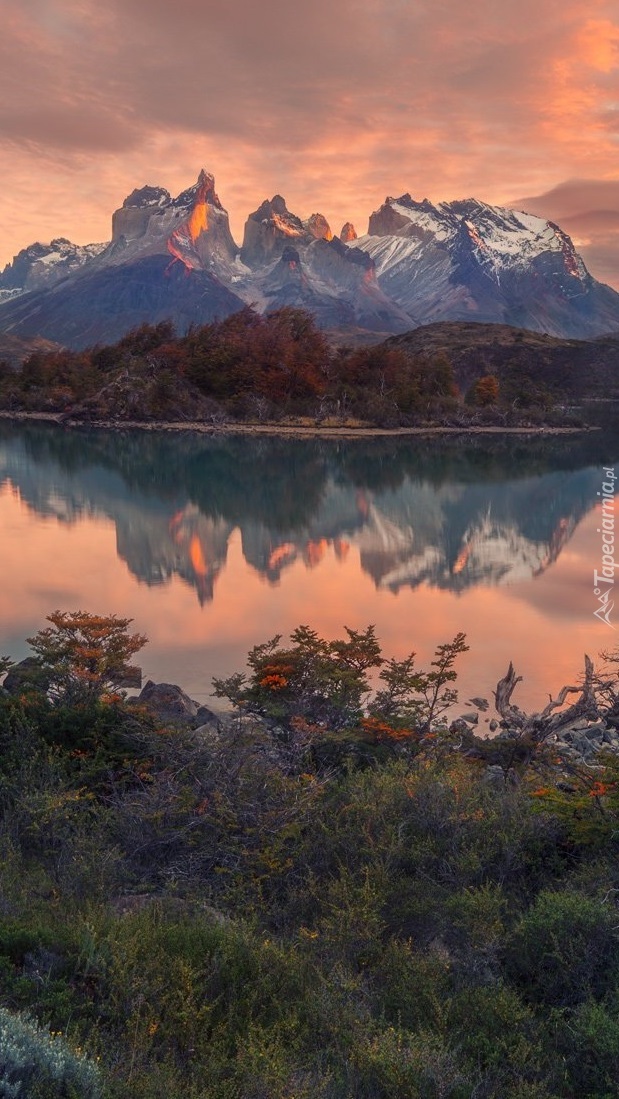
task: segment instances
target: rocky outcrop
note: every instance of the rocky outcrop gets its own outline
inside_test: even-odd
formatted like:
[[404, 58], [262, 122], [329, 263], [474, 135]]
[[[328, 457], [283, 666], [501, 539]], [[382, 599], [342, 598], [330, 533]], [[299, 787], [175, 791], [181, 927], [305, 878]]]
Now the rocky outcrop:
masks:
[[49, 675], [45, 673], [38, 658], [34, 657], [26, 657], [21, 661], [12, 665], [5, 677], [2, 689], [12, 695], [18, 695], [31, 691], [46, 691], [49, 685]]
[[353, 224], [347, 221], [342, 227], [338, 238], [344, 243], [348, 243], [356, 239], [357, 239], [357, 233]]
[[147, 232], [152, 219], [161, 219], [164, 213], [164, 209], [168, 207], [172, 200], [169, 192], [163, 188], [146, 186], [135, 190], [124, 200], [122, 207], [114, 212], [112, 216], [112, 244], [122, 237], [126, 240], [141, 239]]
[[174, 722], [189, 723], [195, 719], [199, 710], [199, 705], [188, 696], [178, 685], [165, 683], [156, 683], [152, 680], [148, 680], [135, 702], [146, 707], [162, 720]]
[[304, 226], [311, 235], [316, 239], [324, 239], [328, 241], [333, 240], [333, 234], [326, 218], [321, 213], [313, 213], [307, 220], [303, 222]]
[[300, 218], [288, 211], [284, 198], [280, 195], [276, 195], [270, 200], [265, 200], [257, 210], [250, 214], [245, 225], [243, 243], [240, 254], [242, 262], [251, 268], [260, 267], [279, 258], [287, 246], [294, 246], [300, 243], [309, 243], [316, 238], [306, 227]]

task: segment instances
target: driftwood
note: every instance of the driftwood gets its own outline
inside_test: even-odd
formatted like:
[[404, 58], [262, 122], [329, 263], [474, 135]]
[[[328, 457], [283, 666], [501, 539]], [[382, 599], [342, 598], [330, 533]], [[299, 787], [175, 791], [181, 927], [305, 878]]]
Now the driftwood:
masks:
[[[551, 698], [545, 708], [539, 713], [527, 714], [511, 702], [511, 698], [517, 684], [522, 681], [522, 676], [517, 676], [511, 661], [505, 677], [500, 680], [494, 693], [496, 709], [508, 728], [523, 737], [528, 737], [535, 742], [541, 742], [549, 736], [571, 725], [579, 719], [593, 720], [599, 717], [599, 710], [595, 692], [595, 678], [593, 661], [585, 654], [585, 673], [583, 683], [579, 686], [564, 686], [555, 700]], [[569, 694], [579, 694], [577, 700], [565, 709], [561, 709]]]

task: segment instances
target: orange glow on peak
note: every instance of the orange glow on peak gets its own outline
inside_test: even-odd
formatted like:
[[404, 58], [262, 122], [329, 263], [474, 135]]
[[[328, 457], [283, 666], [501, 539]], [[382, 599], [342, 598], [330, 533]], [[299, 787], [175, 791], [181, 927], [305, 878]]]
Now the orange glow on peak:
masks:
[[191, 241], [195, 242], [201, 233], [208, 230], [208, 215], [207, 202], [204, 200], [195, 204], [187, 223], [188, 231]]
[[209, 573], [201, 542], [197, 534], [193, 534], [189, 544], [189, 555], [194, 571], [197, 576], [205, 576]]
[[452, 569], [452, 574], [457, 575], [464, 570], [471, 554], [473, 548], [472, 543], [467, 543], [461, 550], [457, 557]]
[[329, 544], [326, 539], [321, 539], [317, 541], [309, 541], [305, 547], [304, 557], [309, 568], [312, 568], [319, 564], [324, 557]]
[[333, 545], [335, 554], [338, 560], [342, 561], [346, 560], [350, 552], [351, 546], [348, 541], [339, 538], [334, 540]]
[[279, 564], [292, 558], [296, 555], [296, 546], [292, 543], [285, 543], [272, 550], [267, 563], [267, 570], [276, 569]]
[[298, 238], [303, 236], [303, 230], [294, 227], [287, 222], [274, 212], [272, 215], [272, 220], [275, 227], [283, 234], [289, 237]]

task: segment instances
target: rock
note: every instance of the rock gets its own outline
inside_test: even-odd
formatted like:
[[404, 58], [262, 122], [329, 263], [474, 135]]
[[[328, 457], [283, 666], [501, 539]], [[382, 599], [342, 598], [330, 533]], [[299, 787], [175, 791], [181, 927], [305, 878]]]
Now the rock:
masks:
[[351, 222], [346, 222], [342, 227], [339, 236], [340, 240], [344, 243], [357, 239], [357, 233], [354, 226]]
[[17, 695], [29, 691], [35, 690], [45, 692], [49, 685], [49, 677], [41, 667], [37, 657], [27, 657], [12, 666], [5, 677], [3, 685], [5, 691], [12, 695]]
[[460, 720], [461, 720], [474, 725], [478, 724], [479, 716], [477, 712], [471, 712], [460, 715]]
[[319, 213], [313, 213], [303, 224], [307, 231], [316, 239], [322, 239], [331, 240], [334, 236], [325, 217]]
[[589, 726], [589, 722], [586, 718], [582, 718], [575, 721], [570, 727], [572, 731], [582, 731], [586, 730]]
[[199, 707], [180, 687], [174, 684], [161, 683], [157, 684], [150, 680], [145, 685], [137, 699], [137, 703], [147, 706], [151, 710], [159, 717], [168, 720], [189, 722], [197, 716]]
[[469, 702], [483, 712], [487, 711], [489, 707], [489, 703], [487, 699], [480, 697], [474, 697], [469, 700]]
[[220, 731], [220, 726], [216, 726], [210, 723], [206, 723], [193, 728], [193, 732], [196, 737], [200, 737], [206, 739], [216, 739]]
[[573, 732], [572, 747], [580, 754], [584, 757], [589, 757], [594, 753], [595, 749], [593, 744], [583, 732]]
[[470, 729], [468, 723], [462, 718], [456, 718], [449, 726], [449, 732], [453, 734], [466, 734], [470, 733]]
[[502, 767], [498, 765], [492, 765], [487, 767], [483, 775], [483, 782], [488, 785], [499, 787], [503, 787], [505, 783], [505, 775]]
[[590, 740], [597, 741], [601, 741], [605, 731], [605, 724], [602, 722], [589, 726], [584, 732], [585, 736]]
[[489, 724], [489, 730], [493, 732], [497, 730], [499, 727], [499, 723], [494, 719], [492, 719]]
[[201, 730], [207, 727], [212, 728], [218, 728], [221, 724], [223, 715], [215, 713], [214, 711], [205, 705], [200, 705], [195, 716], [195, 724], [196, 731]]

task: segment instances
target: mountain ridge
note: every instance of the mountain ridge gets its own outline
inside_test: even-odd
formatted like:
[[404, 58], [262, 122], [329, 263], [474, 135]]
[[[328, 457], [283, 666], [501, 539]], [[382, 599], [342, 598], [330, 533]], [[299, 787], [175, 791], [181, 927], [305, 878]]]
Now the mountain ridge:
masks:
[[134, 189], [112, 216], [112, 237], [108, 244], [77, 246], [63, 238], [23, 249], [0, 275], [0, 330], [15, 337], [43, 337], [77, 348], [116, 339], [136, 324], [171, 319], [180, 331], [250, 305], [264, 312], [290, 305], [311, 311], [322, 328], [378, 340], [436, 322], [473, 321], [511, 325], [564, 338], [598, 337], [619, 330], [619, 293], [592, 277], [568, 234], [550, 220], [471, 199], [437, 203], [413, 199], [409, 193], [389, 198], [370, 215], [367, 233], [359, 236], [348, 222], [336, 236], [323, 213], [314, 212], [304, 219], [289, 211], [281, 194], [263, 201], [247, 219], [241, 246], [232, 238], [227, 211], [216, 193], [214, 176], [202, 169], [195, 184], [173, 198], [165, 188], [149, 186]]

